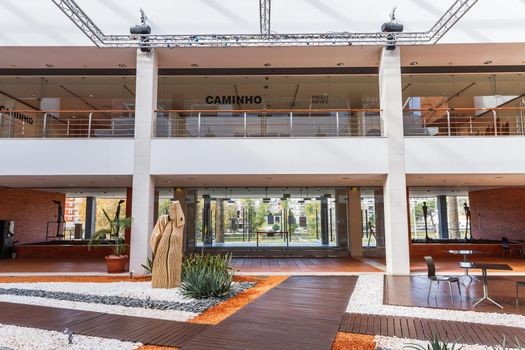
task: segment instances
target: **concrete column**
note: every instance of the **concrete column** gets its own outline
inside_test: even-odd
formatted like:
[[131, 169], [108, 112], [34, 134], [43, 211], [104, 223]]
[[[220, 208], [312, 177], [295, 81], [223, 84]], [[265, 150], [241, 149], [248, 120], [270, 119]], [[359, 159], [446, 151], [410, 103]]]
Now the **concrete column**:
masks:
[[144, 270], [141, 266], [151, 254], [148, 239], [154, 225], [154, 180], [150, 174], [151, 146], [151, 141], [153, 130], [154, 111], [157, 107], [157, 77], [158, 71], [156, 54], [154, 50], [148, 53], [137, 50], [135, 120], [134, 159], [132, 202], [132, 219], [130, 254], [130, 270], [134, 270], [136, 274], [140, 274]]
[[449, 229], [449, 238], [460, 238], [461, 236], [459, 228], [458, 204], [457, 196], [449, 196], [448, 199], [447, 206]]
[[363, 237], [362, 228], [361, 198], [360, 188], [354, 187], [348, 190], [348, 208], [349, 234], [350, 250], [351, 256], [356, 257], [363, 256], [362, 237]]
[[437, 196], [437, 206], [439, 221], [439, 237], [443, 239], [448, 239], [449, 237], [448, 221], [447, 206], [447, 196], [445, 195], [439, 195], [441, 196]]
[[220, 198], [216, 198], [216, 210], [215, 227], [216, 239], [216, 243], [224, 243], [225, 238], [224, 221], [224, 199]]
[[408, 231], [407, 199], [405, 165], [402, 98], [401, 72], [400, 65], [400, 51], [399, 47], [393, 50], [382, 49], [379, 71], [380, 104], [382, 111], [383, 124], [388, 146], [388, 173], [384, 182], [384, 206], [385, 228], [385, 244], [386, 266], [388, 274], [405, 275], [410, 274], [410, 265]]
[[96, 223], [96, 198], [94, 197], [86, 197], [85, 218], [85, 230], [84, 239], [90, 239], [92, 238], [96, 228], [95, 229]]

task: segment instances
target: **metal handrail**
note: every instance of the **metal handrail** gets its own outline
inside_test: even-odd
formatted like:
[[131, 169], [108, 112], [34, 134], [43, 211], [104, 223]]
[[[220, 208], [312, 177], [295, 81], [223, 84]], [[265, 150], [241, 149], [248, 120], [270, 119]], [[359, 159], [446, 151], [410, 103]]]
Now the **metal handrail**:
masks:
[[[157, 112], [156, 125], [156, 137], [279, 137], [317, 137], [382, 136], [382, 116], [381, 109], [343, 109], [300, 109], [292, 110], [288, 109], [226, 110], [161, 110]], [[361, 111], [361, 115], [353, 112]]]
[[525, 135], [525, 107], [518, 106], [514, 107], [461, 107], [449, 108], [445, 107], [433, 108], [411, 108], [403, 109], [405, 125], [405, 136], [490, 136]]
[[15, 109], [1, 111], [1, 115], [3, 122], [0, 126], [0, 138], [51, 138], [72, 137], [76, 138], [107, 137], [134, 137], [135, 122], [134, 119], [134, 110], [123, 109], [115, 110], [40, 110]]
[[334, 112], [382, 112], [382, 109], [378, 108], [362, 109], [364, 108], [334, 108], [322, 109], [317, 108], [313, 109], [239, 109], [225, 110], [195, 109], [186, 110], [184, 109], [172, 109], [154, 110], [155, 113], [223, 113], [291, 113], [289, 112], [298, 113], [311, 113]]

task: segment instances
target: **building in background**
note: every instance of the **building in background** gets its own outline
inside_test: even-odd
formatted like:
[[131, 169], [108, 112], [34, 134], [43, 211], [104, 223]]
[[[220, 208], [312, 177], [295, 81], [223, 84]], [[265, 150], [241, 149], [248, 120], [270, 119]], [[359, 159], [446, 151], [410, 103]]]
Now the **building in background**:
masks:
[[[0, 219], [15, 219], [19, 244], [36, 244], [50, 239], [50, 225], [60, 220], [54, 200], [63, 203], [65, 227], [86, 244], [95, 230], [105, 225], [102, 207], [113, 217], [119, 200], [127, 200], [120, 214], [133, 217], [132, 228], [126, 239], [130, 247], [130, 268], [137, 272], [149, 255], [148, 238], [157, 216], [164, 213], [170, 200], [181, 200], [186, 216], [185, 251], [231, 252], [243, 256], [384, 256], [389, 274], [408, 274], [410, 258], [428, 253], [429, 243], [450, 244], [476, 238], [488, 252], [498, 252], [503, 233], [512, 239], [522, 239], [525, 226], [525, 105], [525, 44], [522, 39], [524, 2], [511, 0], [504, 5], [481, 0], [435, 45], [399, 45], [391, 51], [382, 45], [318, 45], [239, 47], [199, 47], [196, 35], [194, 47], [156, 48], [148, 52], [135, 48], [97, 48], [52, 2], [30, 1], [32, 11], [22, 12], [7, 3], [0, 6], [6, 14], [0, 45]], [[226, 2], [226, 12], [199, 2], [176, 3], [128, 1], [125, 5], [116, 3], [77, 1], [106, 33], [126, 33], [141, 6], [146, 11], [156, 34], [185, 33], [254, 33], [259, 29], [257, 2]], [[302, 32], [377, 32], [394, 3], [388, 1], [359, 3], [331, 0], [329, 9], [304, 2], [281, 2], [272, 7], [272, 27], [277, 33]], [[395, 2], [406, 32], [428, 30], [454, 1], [430, 7], [405, 0]], [[289, 17], [300, 10], [301, 22]], [[22, 19], [26, 24], [22, 32], [18, 24]]]

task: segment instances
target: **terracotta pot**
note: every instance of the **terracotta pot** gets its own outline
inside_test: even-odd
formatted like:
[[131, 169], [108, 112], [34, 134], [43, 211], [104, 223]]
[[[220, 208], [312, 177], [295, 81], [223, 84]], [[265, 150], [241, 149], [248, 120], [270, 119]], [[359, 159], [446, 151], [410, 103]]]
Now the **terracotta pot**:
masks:
[[105, 259], [107, 267], [107, 272], [110, 273], [118, 273], [125, 272], [125, 267], [128, 257], [127, 255], [123, 255], [119, 256], [110, 255], [105, 257]]

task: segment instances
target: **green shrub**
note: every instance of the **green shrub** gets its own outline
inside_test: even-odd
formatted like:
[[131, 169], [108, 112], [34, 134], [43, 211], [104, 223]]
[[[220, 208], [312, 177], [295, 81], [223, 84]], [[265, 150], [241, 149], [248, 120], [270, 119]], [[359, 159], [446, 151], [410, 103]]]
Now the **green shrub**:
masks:
[[181, 293], [185, 296], [200, 299], [214, 297], [223, 297], [230, 292], [232, 286], [233, 272], [229, 265], [231, 260], [231, 254], [223, 255], [197, 254], [191, 254], [184, 259], [182, 267], [182, 274]]
[[426, 347], [419, 344], [415, 344], [411, 343], [405, 345], [404, 348], [408, 349], [423, 350], [459, 350], [463, 348], [461, 347], [457, 348], [457, 342], [459, 339], [450, 344], [448, 339], [442, 340], [435, 334], [431, 334], [433, 335], [428, 339], [428, 343]]

